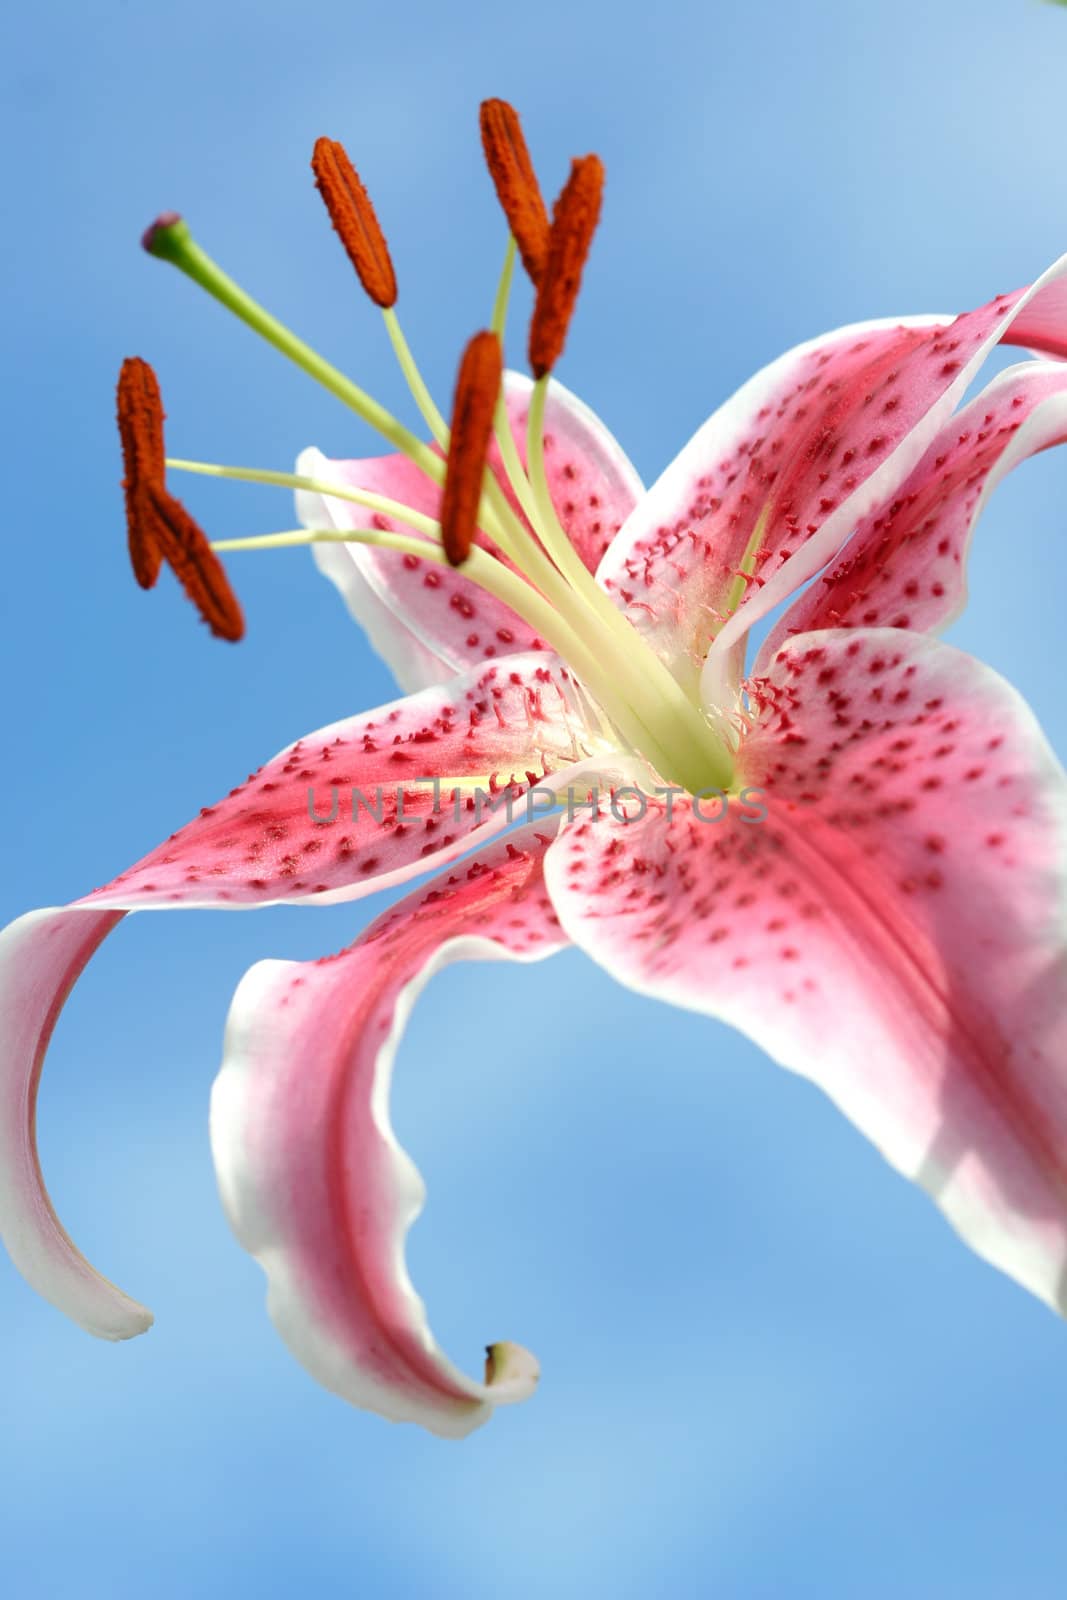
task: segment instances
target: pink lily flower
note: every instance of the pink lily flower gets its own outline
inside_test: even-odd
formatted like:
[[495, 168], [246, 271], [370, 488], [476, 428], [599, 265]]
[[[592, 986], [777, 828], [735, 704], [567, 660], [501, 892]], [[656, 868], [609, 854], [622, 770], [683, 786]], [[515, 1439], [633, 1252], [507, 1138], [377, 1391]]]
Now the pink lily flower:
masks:
[[[482, 111], [489, 166], [538, 296], [530, 342], [534, 381], [498, 368], [505, 296], [463, 370], [449, 429], [427, 395], [395, 318], [395, 276], [367, 198], [339, 147], [322, 142], [315, 169], [337, 229], [386, 325], [438, 448], [433, 451], [269, 317], [206, 258], [177, 218], [160, 219], [147, 241], [289, 354], [399, 446], [375, 460], [333, 461], [307, 450], [293, 475], [194, 467], [294, 486], [303, 529], [242, 544], [307, 544], [408, 694], [299, 739], [111, 882], [67, 906], [31, 912], [0, 933], [0, 1235], [29, 1283], [93, 1334], [118, 1340], [145, 1331], [152, 1317], [83, 1259], [52, 1209], [36, 1153], [35, 1099], [47, 1043], [67, 994], [100, 943], [129, 911], [340, 902], [435, 871], [339, 955], [317, 962], [263, 961], [237, 987], [211, 1107], [211, 1139], [224, 1207], [239, 1240], [265, 1268], [270, 1312], [285, 1342], [313, 1376], [354, 1404], [458, 1438], [537, 1385], [534, 1357], [507, 1341], [490, 1346], [484, 1381], [470, 1379], [439, 1349], [405, 1267], [404, 1239], [423, 1202], [423, 1183], [389, 1125], [392, 1057], [423, 984], [458, 959], [537, 961], [573, 943], [626, 985], [741, 1028], [784, 1066], [819, 1083], [895, 1167], [925, 1188], [970, 1247], [1062, 1312], [1067, 1261], [1067, 785], [1028, 707], [998, 675], [935, 637], [964, 605], [966, 548], [987, 496], [1014, 464], [1067, 437], [1067, 256], [1031, 286], [965, 314], [877, 321], [832, 332], [779, 358], [715, 412], [648, 492], [605, 425], [552, 378], [599, 204], [599, 165], [577, 162], [549, 225], [511, 109], [491, 101]], [[161, 414], [137, 372], [143, 414], [126, 467], [134, 551], [154, 582], [156, 544], [208, 617], [234, 618], [206, 552], [162, 486]], [[1037, 351], [957, 410], [988, 353], [1001, 342]], [[794, 596], [745, 675], [745, 639], [754, 624]], [[508, 797], [532, 820], [509, 831]], [[539, 816], [546, 790], [562, 802]]]

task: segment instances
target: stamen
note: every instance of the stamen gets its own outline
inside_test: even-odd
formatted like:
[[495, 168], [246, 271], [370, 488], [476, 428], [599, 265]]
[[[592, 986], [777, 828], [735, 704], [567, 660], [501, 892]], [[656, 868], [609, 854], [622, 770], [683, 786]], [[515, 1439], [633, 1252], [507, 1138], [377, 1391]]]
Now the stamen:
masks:
[[453, 408], [450, 445], [440, 518], [443, 548], [451, 565], [460, 566], [469, 556], [474, 538], [496, 402], [502, 381], [503, 360], [501, 343], [495, 333], [485, 330], [475, 335], [466, 347], [458, 375]]
[[545, 205], [517, 114], [508, 102], [498, 99], [488, 99], [480, 107], [480, 127], [485, 157], [497, 195], [521, 254], [524, 267], [536, 287], [540, 284], [549, 248], [549, 221]]
[[580, 286], [582, 273], [599, 218], [605, 170], [597, 155], [589, 155], [573, 161], [570, 175], [554, 207], [548, 252], [530, 327], [528, 352], [531, 369], [539, 380], [551, 371], [561, 355]]
[[321, 136], [316, 142], [311, 163], [319, 189], [334, 227], [367, 295], [383, 310], [393, 307], [397, 299], [397, 282], [389, 251], [370, 198], [342, 144]]
[[244, 636], [244, 621], [241, 608], [233, 593], [223, 568], [212, 550], [207, 537], [181, 503], [159, 486], [148, 484], [142, 496], [142, 505], [150, 513], [150, 524], [156, 543], [214, 636], [236, 642]]
[[163, 558], [151, 534], [150, 520], [144, 515], [142, 504], [145, 488], [152, 483], [162, 488], [165, 476], [164, 415], [159, 387], [153, 368], [140, 358], [134, 357], [123, 361], [117, 388], [117, 413], [125, 473], [123, 483], [127, 522], [129, 555], [136, 580], [143, 589], [151, 589], [157, 581]]

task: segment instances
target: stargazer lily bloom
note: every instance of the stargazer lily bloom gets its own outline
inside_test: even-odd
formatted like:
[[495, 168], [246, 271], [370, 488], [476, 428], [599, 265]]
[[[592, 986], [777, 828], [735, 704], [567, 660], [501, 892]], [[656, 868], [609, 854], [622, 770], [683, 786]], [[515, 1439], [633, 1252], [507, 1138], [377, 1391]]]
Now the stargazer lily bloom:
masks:
[[[320, 962], [263, 961], [236, 990], [210, 1118], [223, 1204], [239, 1239], [267, 1272], [271, 1315], [292, 1351], [319, 1380], [353, 1403], [457, 1437], [536, 1385], [537, 1363], [516, 1344], [491, 1345], [484, 1381], [468, 1379], [438, 1348], [405, 1267], [404, 1238], [423, 1201], [422, 1181], [390, 1129], [388, 1096], [394, 1053], [421, 986], [457, 959], [538, 960], [574, 943], [628, 986], [738, 1026], [784, 1066], [819, 1083], [896, 1168], [924, 1186], [972, 1248], [1062, 1311], [1067, 1253], [1067, 1080], [1064, 775], [1024, 702], [992, 671], [935, 638], [964, 605], [967, 544], [988, 493], [1011, 466], [1067, 435], [1067, 257], [1032, 285], [965, 314], [875, 321], [835, 331], [781, 356], [715, 412], [648, 492], [605, 425], [553, 379], [600, 207], [602, 168], [594, 156], [576, 162], [549, 221], [514, 111], [495, 100], [482, 107], [482, 140], [512, 235], [492, 324], [466, 348], [449, 423], [429, 396], [396, 319], [396, 275], [367, 194], [339, 144], [320, 140], [312, 165], [335, 227], [389, 334], [433, 442], [427, 445], [257, 305], [203, 253], [180, 218], [162, 217], [145, 239], [377, 429], [395, 453], [342, 462], [306, 450], [294, 475], [165, 460], [158, 389], [146, 363], [128, 361], [119, 387], [132, 559], [147, 588], [166, 559], [216, 633], [238, 637], [242, 622], [216, 551], [306, 543], [408, 693], [299, 739], [110, 883], [68, 906], [29, 913], [0, 935], [0, 1231], [26, 1279], [93, 1334], [120, 1339], [145, 1331], [152, 1317], [84, 1261], [54, 1214], [37, 1161], [34, 1103], [45, 1050], [64, 998], [98, 945], [128, 911], [339, 902], [435, 871], [340, 954]], [[295, 487], [302, 529], [211, 546], [164, 484], [165, 471], [183, 468]], [[508, 284], [516, 253], [536, 285], [527, 377], [501, 371]], [[958, 409], [986, 356], [1001, 342], [1036, 351]], [[747, 632], [795, 595], [745, 675]], [[536, 787], [559, 805], [509, 829]]]

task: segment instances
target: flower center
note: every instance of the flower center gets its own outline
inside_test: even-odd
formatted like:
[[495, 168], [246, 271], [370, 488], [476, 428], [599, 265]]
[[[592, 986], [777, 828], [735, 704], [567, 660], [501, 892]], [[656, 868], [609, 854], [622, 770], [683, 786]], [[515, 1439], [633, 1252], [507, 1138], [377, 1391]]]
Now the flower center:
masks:
[[[289, 531], [253, 539], [216, 541], [212, 550], [262, 549], [320, 541], [364, 543], [462, 567], [464, 575], [512, 608], [566, 661], [612, 727], [615, 743], [643, 758], [663, 779], [690, 792], [733, 784], [733, 760], [728, 741], [589, 572], [560, 523], [549, 489], [545, 467], [544, 417], [550, 376], [563, 348], [599, 210], [603, 170], [595, 155], [576, 161], [548, 224], [517, 118], [503, 102], [487, 102], [482, 114], [483, 143], [511, 231], [490, 327], [470, 341], [462, 363], [450, 427], [431, 397], [396, 317], [396, 275], [370, 199], [340, 145], [323, 139], [317, 143], [312, 167], [336, 230], [369, 297], [378, 305], [407, 385], [438, 450], [433, 449], [257, 303], [199, 247], [183, 219], [168, 213], [150, 227], [143, 242], [150, 254], [167, 259], [356, 413], [444, 490], [437, 521], [385, 496], [291, 474], [167, 459], [170, 468], [300, 488], [350, 501], [409, 525], [412, 535], [367, 528]], [[524, 469], [508, 420], [501, 382], [503, 337], [517, 248], [538, 289], [528, 344], [533, 377]], [[494, 435], [520, 517], [486, 460]], [[478, 529], [487, 541], [473, 542]]]

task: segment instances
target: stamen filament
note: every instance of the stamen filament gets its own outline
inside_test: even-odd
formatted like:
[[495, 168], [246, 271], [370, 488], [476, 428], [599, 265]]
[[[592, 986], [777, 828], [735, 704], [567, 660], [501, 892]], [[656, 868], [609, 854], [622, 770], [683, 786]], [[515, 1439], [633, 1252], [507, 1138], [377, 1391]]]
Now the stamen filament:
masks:
[[[330, 480], [268, 469], [235, 467], [178, 458], [167, 458], [166, 465], [169, 469], [188, 472], [192, 474], [259, 483], [316, 493], [354, 503], [397, 519], [435, 540], [440, 539], [440, 526], [437, 520], [415, 510], [404, 503], [366, 490], [341, 485]], [[539, 558], [556, 590], [568, 596], [570, 591], [564, 589], [558, 574], [543, 555], [532, 544], [526, 531], [522, 530], [525, 541]], [[501, 544], [511, 555], [513, 547]]]
[[396, 518], [432, 538], [439, 537], [439, 524], [435, 519], [417, 511], [403, 503], [367, 490], [341, 485], [329, 480], [303, 475], [257, 468], [241, 468], [167, 457], [167, 468], [194, 474], [301, 490], [348, 501]]
[[501, 456], [506, 475], [526, 518], [538, 533], [549, 554], [554, 554], [543, 537], [537, 499], [522, 463], [511, 427], [506, 402], [506, 395], [502, 386], [494, 418], [494, 434]]
[[383, 309], [383, 319], [400, 368], [417, 407], [434, 439], [441, 449], [447, 451], [449, 439], [448, 424], [435, 403], [417, 365], [393, 307]]
[[[494, 418], [494, 433], [508, 481], [529, 523], [536, 529], [538, 525], [537, 504], [524, 467], [520, 458], [508, 416], [505, 393], [502, 386]], [[517, 250], [515, 235], [510, 235], [498, 284], [490, 326], [503, 345]]]
[[497, 286], [490, 326], [503, 343], [517, 251], [515, 236], [509, 233], [503, 265]]
[[[527, 456], [529, 476], [536, 513], [534, 520], [543, 542], [556, 564], [567, 577], [576, 590], [584, 591], [592, 580], [560, 522], [551, 498], [544, 459], [544, 418], [547, 395], [548, 375], [534, 382], [527, 422]], [[615, 615], [619, 615], [613, 603], [609, 602]], [[598, 594], [604, 593], [594, 584]]]

